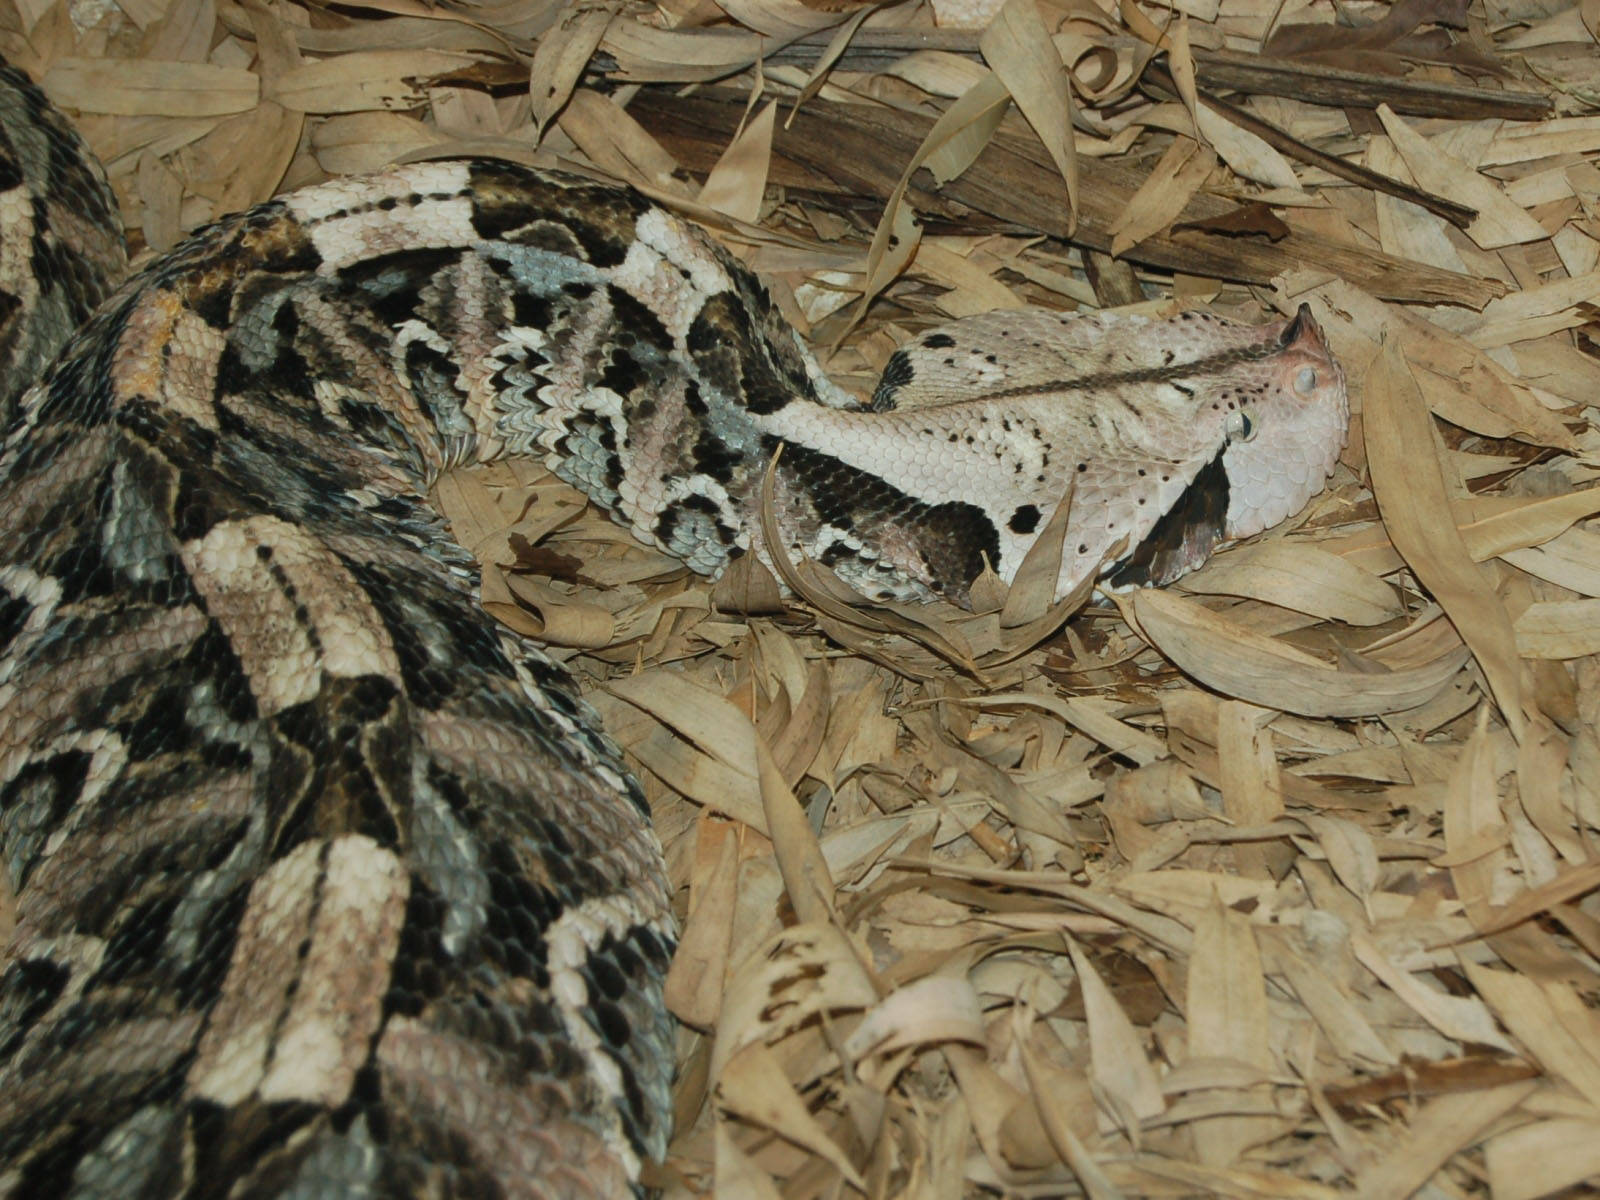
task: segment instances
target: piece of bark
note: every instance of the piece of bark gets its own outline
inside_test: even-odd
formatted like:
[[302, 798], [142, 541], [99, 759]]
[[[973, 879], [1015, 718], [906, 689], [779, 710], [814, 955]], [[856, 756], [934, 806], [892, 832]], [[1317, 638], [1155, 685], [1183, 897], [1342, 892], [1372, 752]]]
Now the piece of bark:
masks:
[[1405, 79], [1287, 60], [1276, 60], [1242, 52], [1194, 49], [1198, 81], [1210, 90], [1273, 95], [1334, 107], [1358, 107], [1374, 109], [1385, 103], [1394, 111], [1412, 115], [1462, 119], [1540, 120], [1554, 114], [1552, 99], [1543, 94], [1438, 82], [1422, 79]]
[[1085, 251], [1083, 261], [1086, 275], [1101, 307], [1108, 308], [1138, 303], [1146, 298], [1131, 265], [1127, 261], [1096, 251]]
[[[985, 216], [1001, 227], [1042, 233], [1097, 251], [1110, 253], [1112, 225], [1143, 181], [1140, 171], [1108, 159], [1079, 158], [1081, 207], [1075, 229], [1069, 219], [1064, 184], [1042, 146], [1029, 139], [999, 134], [964, 174], [935, 191], [926, 172], [917, 173], [908, 194], [919, 215], [971, 228]], [[1384, 299], [1420, 303], [1455, 303], [1478, 309], [1506, 290], [1503, 284], [1430, 267], [1292, 228], [1290, 235], [1275, 243], [1185, 231], [1155, 234], [1124, 254], [1130, 261], [1165, 270], [1265, 286], [1277, 275], [1297, 269], [1322, 269]], [[778, 124], [768, 180], [778, 186], [886, 200], [933, 122], [931, 118], [904, 111], [813, 101]], [[646, 87], [635, 95], [627, 110], [691, 171], [710, 170], [747, 108], [744, 93], [709, 88], [685, 97]], [[1198, 194], [1183, 211], [1178, 223], [1202, 221], [1231, 211], [1234, 202], [1221, 198]]]
[[[1555, 114], [1551, 98], [1541, 93], [1397, 77], [1247, 53], [1194, 47], [1192, 51], [1199, 85], [1211, 91], [1280, 96], [1333, 107], [1375, 108], [1382, 103], [1405, 115], [1466, 119], [1540, 120]], [[858, 30], [836, 64], [839, 70], [881, 72], [915, 50], [938, 50], [979, 60], [978, 32], [966, 30]], [[793, 42], [767, 55], [766, 62], [813, 67], [837, 32], [829, 30]], [[593, 65], [602, 72], [614, 68], [609, 57], [598, 54]]]

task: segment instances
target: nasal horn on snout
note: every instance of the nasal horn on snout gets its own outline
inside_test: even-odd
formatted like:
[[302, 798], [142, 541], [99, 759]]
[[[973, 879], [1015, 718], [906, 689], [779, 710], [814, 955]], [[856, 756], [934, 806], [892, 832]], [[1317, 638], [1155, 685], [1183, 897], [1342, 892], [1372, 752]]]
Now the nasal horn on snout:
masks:
[[1302, 303], [1299, 307], [1295, 316], [1285, 327], [1280, 335], [1280, 347], [1286, 349], [1292, 346], [1302, 338], [1308, 336], [1317, 337], [1319, 331], [1308, 304]]

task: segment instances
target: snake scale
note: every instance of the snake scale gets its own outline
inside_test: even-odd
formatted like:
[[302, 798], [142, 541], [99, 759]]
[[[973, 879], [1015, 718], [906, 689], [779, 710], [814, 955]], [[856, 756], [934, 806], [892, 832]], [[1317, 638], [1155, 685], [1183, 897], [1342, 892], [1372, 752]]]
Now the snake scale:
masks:
[[640, 1169], [666, 1150], [673, 1035], [660, 992], [674, 937], [669, 888], [642, 794], [563, 671], [475, 604], [475, 565], [426, 498], [431, 481], [452, 465], [516, 454], [538, 458], [637, 533], [707, 574], [763, 546], [756, 514], [760, 481], [779, 445], [772, 502], [787, 553], [811, 555], [871, 597], [963, 599], [985, 565], [1008, 580], [1063, 494], [1073, 495], [1058, 590], [1063, 594], [1127, 537], [1109, 583], [1163, 582], [1202, 562], [1218, 539], [1248, 535], [1293, 513], [1322, 485], [1344, 438], [1345, 384], [1309, 314], [1259, 328], [1188, 313], [1169, 321], [1019, 312], [956, 321], [896, 351], [868, 405], [833, 387], [752, 276], [700, 233], [628, 190], [486, 160], [429, 163], [312, 187], [216, 223], [124, 282], [112, 195], [70, 128], [18, 72], [0, 75], [3, 349], [8, 361], [0, 478], [0, 845], [16, 914], [0, 984], [0, 1195], [19, 1197], [609, 1196], [641, 1190]]

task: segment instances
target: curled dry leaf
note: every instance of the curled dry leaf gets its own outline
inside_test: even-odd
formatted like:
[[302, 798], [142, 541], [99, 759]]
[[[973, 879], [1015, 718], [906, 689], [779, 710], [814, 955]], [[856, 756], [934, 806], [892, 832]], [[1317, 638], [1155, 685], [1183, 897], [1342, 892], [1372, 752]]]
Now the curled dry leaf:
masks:
[[764, 1044], [753, 1043], [744, 1047], [727, 1062], [719, 1075], [718, 1100], [724, 1109], [744, 1119], [766, 1127], [826, 1159], [855, 1188], [865, 1192], [866, 1185], [848, 1158], [811, 1113], [805, 1102], [793, 1087], [783, 1066]]
[[1078, 174], [1073, 127], [1073, 109], [1069, 75], [1033, 0], [1008, 0], [979, 39], [979, 45], [987, 61], [1038, 135], [1065, 183], [1069, 230], [1076, 224]]
[[1146, 591], [1136, 594], [1131, 605], [1139, 625], [1152, 644], [1184, 672], [1221, 693], [1274, 709], [1319, 717], [1370, 717], [1417, 707], [1439, 692], [1467, 660], [1464, 652], [1452, 653], [1419, 667], [1379, 674], [1341, 670], [1172, 593]]
[[530, 66], [530, 87], [531, 119], [536, 130], [543, 130], [567, 101], [611, 22], [613, 14], [609, 8], [595, 7], [568, 12], [540, 38]]
[[737, 966], [725, 992], [712, 1069], [713, 1078], [721, 1076], [721, 1064], [749, 1045], [774, 1042], [824, 1013], [863, 1012], [877, 1002], [879, 994], [845, 935], [833, 924], [792, 926], [771, 937]]
[[843, 1044], [844, 1052], [857, 1060], [867, 1055], [888, 1055], [907, 1047], [940, 1045], [954, 1040], [982, 1047], [986, 1042], [981, 1003], [977, 993], [965, 978], [931, 975], [893, 992], [872, 1008]]
[[1375, 575], [1350, 562], [1315, 546], [1280, 539], [1238, 548], [1209, 562], [1201, 571], [1183, 580], [1184, 590], [1206, 594], [1224, 594], [1256, 599], [1317, 617], [1360, 626], [1379, 625], [1399, 617], [1402, 611], [1394, 589]]
[[531, 579], [491, 568], [485, 568], [480, 589], [480, 601], [484, 608], [510, 627], [553, 645], [593, 649], [611, 645], [616, 623], [611, 614], [597, 605], [575, 602], [571, 597]]

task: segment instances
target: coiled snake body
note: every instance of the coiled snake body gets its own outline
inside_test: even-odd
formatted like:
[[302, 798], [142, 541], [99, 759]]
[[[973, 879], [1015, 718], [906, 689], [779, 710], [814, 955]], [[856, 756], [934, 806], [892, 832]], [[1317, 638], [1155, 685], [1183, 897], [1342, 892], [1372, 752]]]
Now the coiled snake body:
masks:
[[699, 234], [629, 191], [488, 161], [438, 162], [310, 188], [208, 228], [100, 300], [118, 257], [110, 195], [62, 120], [9, 70], [0, 86], [5, 132], [4, 348], [16, 391], [40, 375], [59, 333], [81, 327], [39, 383], [7, 404], [0, 475], [0, 846], [17, 916], [0, 983], [0, 1194], [93, 1196], [618, 1195], [665, 1149], [672, 1039], [660, 992], [673, 937], [668, 887], [642, 795], [562, 670], [476, 607], [474, 565], [425, 498], [434, 476], [460, 461], [536, 455], [639, 533], [706, 573], [763, 546], [755, 516], [760, 478], [779, 443], [773, 505], [788, 553], [812, 555], [875, 596], [963, 598], [985, 564], [1008, 579], [1070, 483], [1074, 495], [1059, 584], [1063, 594], [1127, 536], [1116, 582], [1164, 581], [1202, 561], [1218, 538], [1248, 534], [1293, 512], [1322, 484], [1344, 435], [1344, 384], [1309, 316], [1258, 329], [1193, 315], [1167, 323], [1023, 313], [956, 323], [896, 353], [869, 408], [833, 389], [752, 277]]

